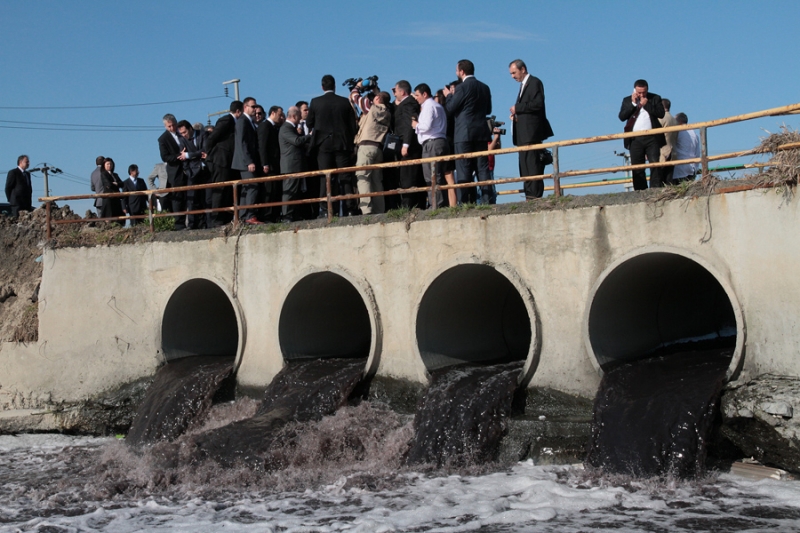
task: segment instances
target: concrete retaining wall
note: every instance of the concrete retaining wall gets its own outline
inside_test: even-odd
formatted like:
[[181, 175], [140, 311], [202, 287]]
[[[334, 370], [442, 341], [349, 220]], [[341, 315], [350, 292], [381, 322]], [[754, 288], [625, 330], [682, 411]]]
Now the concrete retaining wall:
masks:
[[[516, 214], [425, 220], [408, 224], [404, 221], [258, 234], [208, 240], [45, 251], [39, 307], [40, 329], [38, 345], [3, 344], [0, 349], [0, 410], [36, 409], [57, 403], [79, 401], [115, 386], [151, 375], [166, 358], [161, 346], [161, 326], [168, 300], [184, 282], [202, 277], [214, 283], [228, 295], [239, 322], [238, 382], [243, 389], [262, 389], [283, 366], [278, 327], [284, 301], [296, 283], [311, 273], [331, 271], [350, 281], [362, 297], [371, 319], [370, 371], [423, 383], [428, 375], [416, 342], [416, 313], [425, 292], [438, 275], [459, 264], [478, 263], [491, 265], [522, 291], [533, 326], [527, 369], [531, 384], [589, 397], [594, 395], [600, 376], [587, 339], [587, 311], [593, 291], [608, 269], [626, 258], [653, 251], [678, 253], [695, 259], [711, 271], [741, 311], [738, 318], [741, 372], [747, 377], [765, 373], [800, 376], [800, 331], [795, 314], [800, 305], [800, 277], [794, 273], [800, 259], [798, 201], [771, 190], [742, 192], [699, 199], [679, 199], [662, 204], [640, 203]], [[307, 306], [328, 305], [332, 312], [348, 312], [336, 303], [308, 298]], [[188, 316], [213, 310], [185, 309]], [[322, 330], [308, 324], [309, 337]], [[468, 327], [487, 327], [482, 320]]]

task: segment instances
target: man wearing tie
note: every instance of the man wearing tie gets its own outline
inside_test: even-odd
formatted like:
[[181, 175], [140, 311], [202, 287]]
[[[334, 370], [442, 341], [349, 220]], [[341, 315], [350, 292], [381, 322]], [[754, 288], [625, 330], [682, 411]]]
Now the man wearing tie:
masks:
[[[525, 63], [518, 59], [511, 62], [509, 66], [509, 72], [513, 79], [521, 84], [516, 103], [510, 109], [512, 125], [512, 139], [515, 146], [521, 146], [539, 144], [554, 134], [546, 115], [544, 87], [541, 81], [528, 73]], [[541, 162], [541, 155], [544, 150], [519, 151], [519, 172], [521, 177], [536, 176], [544, 173], [544, 166]], [[526, 200], [543, 197], [544, 188], [543, 180], [524, 182], [524, 188]]]
[[7, 199], [11, 206], [11, 214], [12, 218], [17, 218], [19, 211], [32, 211], [32, 190], [30, 174], [27, 170], [29, 167], [29, 159], [27, 155], [20, 155], [17, 160], [17, 167], [8, 172], [5, 188], [5, 192]]
[[[241, 203], [243, 207], [258, 204], [260, 183], [250, 183], [250, 180], [263, 176], [263, 171], [259, 153], [257, 130], [254, 120], [257, 103], [253, 97], [244, 98], [244, 113], [240, 119], [236, 121], [235, 130], [235, 139], [232, 168], [239, 171], [243, 181], [242, 188], [243, 199]], [[250, 207], [242, 210], [242, 220], [248, 224], [264, 224], [256, 218], [256, 211]]]

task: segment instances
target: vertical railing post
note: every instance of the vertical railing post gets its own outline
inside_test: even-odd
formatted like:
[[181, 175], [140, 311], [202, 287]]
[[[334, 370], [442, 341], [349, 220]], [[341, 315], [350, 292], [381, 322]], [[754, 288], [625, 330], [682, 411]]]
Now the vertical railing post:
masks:
[[238, 195], [238, 184], [232, 185], [233, 207], [233, 225], [236, 226], [239, 224]]
[[153, 233], [155, 232], [154, 221], [154, 203], [153, 199], [154, 193], [150, 192], [148, 196], [149, 220], [150, 232]]
[[52, 239], [51, 220], [51, 208], [52, 202], [48, 201], [46, 203], [46, 237], [48, 241]]
[[431, 165], [431, 180], [430, 203], [430, 208], [434, 209], [438, 208], [437, 195], [437, 181], [438, 177], [436, 172], [437, 162], [429, 164]]
[[327, 220], [329, 224], [332, 222], [333, 214], [332, 201], [331, 197], [332, 197], [331, 191], [332, 185], [332, 176], [330, 172], [325, 174], [326, 184], [327, 211]]
[[558, 197], [562, 196], [562, 192], [560, 184], [559, 167], [559, 147], [555, 146], [553, 149], [553, 172], [552, 172], [554, 184], [554, 196]]
[[701, 158], [702, 178], [705, 178], [708, 174], [708, 154], [707, 133], [707, 129], [705, 126], [700, 128], [701, 152]]

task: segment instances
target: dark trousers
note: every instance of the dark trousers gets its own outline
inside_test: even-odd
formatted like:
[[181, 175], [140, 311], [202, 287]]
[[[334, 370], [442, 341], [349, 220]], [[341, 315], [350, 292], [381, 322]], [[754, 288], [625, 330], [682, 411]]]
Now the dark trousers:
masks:
[[[206, 189], [206, 204], [213, 208], [229, 207], [233, 205], [233, 192], [230, 186], [216, 188]], [[215, 165], [209, 163], [212, 183], [219, 183], [236, 180], [240, 177], [238, 172], [226, 167]], [[207, 223], [208, 227], [214, 227], [226, 224], [232, 220], [232, 213], [226, 212], [214, 212], [209, 214]]]
[[[293, 179], [287, 179], [282, 181], [282, 188], [281, 201], [285, 202], [299, 200], [302, 178], [295, 178]], [[304, 218], [301, 214], [301, 210], [302, 204], [282, 205], [282, 217], [284, 221], [294, 221], [301, 220]]]
[[[487, 156], [457, 160], [456, 162], [457, 182], [460, 184], [474, 181], [473, 175], [477, 173], [478, 181], [490, 181], [492, 178], [489, 168], [489, 162]], [[471, 141], [469, 142], [459, 142], [455, 143], [455, 152], [459, 154], [482, 151], [488, 150], [488, 141]], [[476, 187], [461, 188], [461, 204], [473, 203], [477, 203], [477, 191]], [[491, 198], [492, 194], [492, 187], [491, 186], [481, 186], [482, 194], [487, 198]]]
[[[402, 189], [424, 186], [424, 177], [421, 165], [407, 165], [399, 168], [399, 187]], [[422, 192], [415, 192], [413, 193], [406, 193], [401, 195], [401, 206], [408, 209], [419, 208], [424, 208], [426, 195]], [[422, 158], [422, 152], [421, 147], [416, 150], [409, 150], [406, 156], [400, 158], [400, 161], [404, 161], [418, 159]]]
[[[328, 152], [320, 151], [317, 158], [318, 168], [323, 170], [348, 167], [353, 165], [353, 154], [348, 151], [342, 151]], [[349, 195], [354, 193], [354, 173], [331, 174], [331, 195], [334, 196], [341, 194]], [[357, 201], [353, 199], [344, 201], [343, 215], [355, 212], [357, 208]], [[319, 187], [320, 197], [323, 198], [327, 196], [327, 189], [326, 180], [323, 175], [319, 181]], [[328, 214], [328, 209], [327, 202], [321, 202], [319, 217], [327, 218]], [[333, 216], [339, 216], [340, 212], [340, 202], [336, 201], [332, 203]]]
[[260, 177], [259, 173], [253, 173], [246, 171], [241, 171], [241, 175], [242, 181], [240, 203], [243, 208], [240, 211], [240, 220], [245, 221], [256, 218], [258, 214], [257, 209], [249, 208], [247, 206], [256, 205], [259, 201], [261, 195], [262, 183], [252, 183], [251, 180]]
[[[186, 192], [172, 192], [170, 195], [171, 211], [174, 212], [186, 211]], [[186, 214], [181, 214], [174, 217], [175, 224], [174, 225], [174, 229], [184, 229], [186, 226]]]
[[[273, 182], [265, 182], [265, 201], [268, 203], [277, 203], [282, 201], [282, 181], [277, 181]], [[278, 205], [273, 207], [264, 208], [264, 215], [267, 221], [274, 222], [280, 222], [281, 218], [281, 212], [282, 208]], [[269, 176], [276, 176], [280, 174], [276, 173], [270, 173]]]
[[[34, 209], [29, 205], [23, 205], [11, 204], [11, 218], [18, 218], [19, 212], [24, 211], [30, 212]], [[105, 200], [108, 201], [108, 199]]]
[[[636, 137], [631, 139], [630, 149], [631, 165], [645, 164], [645, 156], [650, 163], [657, 163], [660, 159], [660, 147], [656, 136], [644, 136], [642, 137]], [[633, 170], [632, 174], [634, 190], [644, 190], [648, 188], [645, 169]], [[661, 176], [661, 168], [650, 168], [650, 188], [663, 187]]]
[[[397, 190], [400, 186], [400, 168], [385, 168], [382, 173], [383, 187], [384, 191]], [[389, 211], [401, 207], [401, 196], [394, 194], [384, 197], [385, 211]], [[384, 150], [384, 162], [392, 162], [397, 160], [396, 153], [392, 150]]]
[[[533, 150], [525, 152], [519, 152], [519, 173], [521, 177], [536, 176], [540, 175], [544, 173], [544, 166], [541, 164], [540, 155], [544, 150]], [[523, 186], [526, 199], [542, 198], [544, 191], [544, 183], [542, 179], [535, 181], [526, 181]], [[530, 143], [534, 145], [539, 143]]]
[[[192, 190], [186, 192], [186, 200], [187, 210], [191, 211], [198, 210], [202, 210], [206, 208], [206, 190]], [[208, 183], [209, 179], [209, 175], [207, 169], [202, 169], [197, 174], [188, 176], [188, 181], [187, 185], [198, 185]], [[205, 214], [196, 214], [194, 215], [188, 215], [188, 219], [189, 227], [193, 229], [206, 228], [206, 218]]]

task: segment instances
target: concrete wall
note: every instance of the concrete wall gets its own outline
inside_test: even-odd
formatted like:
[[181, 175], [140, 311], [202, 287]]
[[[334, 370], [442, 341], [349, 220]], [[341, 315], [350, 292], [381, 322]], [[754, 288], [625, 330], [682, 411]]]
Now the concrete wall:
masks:
[[[416, 312], [426, 290], [441, 273], [461, 263], [491, 264], [520, 290], [533, 325], [527, 372], [531, 384], [592, 397], [601, 377], [586, 339], [588, 306], [600, 280], [628, 258], [655, 250], [682, 254], [708, 268], [733, 300], [740, 332], [737, 356], [745, 377], [765, 373], [799, 376], [800, 329], [795, 314], [800, 305], [800, 277], [793, 272], [800, 261], [798, 202], [770, 190], [735, 193], [700, 199], [680, 199], [661, 204], [639, 203], [495, 216], [384, 223], [247, 235], [236, 238], [45, 251], [39, 309], [40, 339], [37, 346], [3, 344], [0, 348], [0, 410], [21, 409], [11, 398], [30, 397], [29, 408], [52, 401], [78, 401], [119, 384], [152, 374], [165, 358], [161, 344], [161, 323], [170, 298], [185, 281], [201, 278], [214, 282], [229, 296], [239, 322], [238, 381], [243, 388], [263, 388], [284, 364], [278, 335], [282, 304], [295, 284], [310, 273], [332, 271], [354, 284], [369, 312], [372, 330], [369, 369], [383, 375], [425, 382], [428, 374], [416, 344]], [[334, 302], [308, 300], [307, 305], [328, 305], [333, 312], [347, 313]], [[186, 313], [214, 312], [187, 308]], [[320, 331], [309, 324], [310, 337]]]

